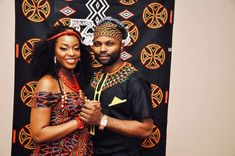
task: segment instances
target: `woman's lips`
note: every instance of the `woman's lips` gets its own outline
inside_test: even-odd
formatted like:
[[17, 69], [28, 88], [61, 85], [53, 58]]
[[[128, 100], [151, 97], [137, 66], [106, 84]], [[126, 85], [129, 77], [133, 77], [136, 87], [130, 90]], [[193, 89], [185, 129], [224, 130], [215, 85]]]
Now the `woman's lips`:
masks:
[[65, 60], [70, 64], [72, 64], [76, 63], [77, 59], [73, 58], [70, 58], [68, 59]]

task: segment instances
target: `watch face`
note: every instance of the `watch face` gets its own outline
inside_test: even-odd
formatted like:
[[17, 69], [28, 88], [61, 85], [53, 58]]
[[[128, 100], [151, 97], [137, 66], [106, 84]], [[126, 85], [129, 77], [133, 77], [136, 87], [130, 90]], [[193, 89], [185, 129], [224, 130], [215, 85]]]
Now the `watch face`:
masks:
[[105, 123], [105, 121], [103, 119], [101, 122], [101, 125], [104, 125]]
[[100, 124], [104, 126], [108, 125], [107, 124], [107, 117], [108, 116], [104, 115], [101, 120], [101, 123]]

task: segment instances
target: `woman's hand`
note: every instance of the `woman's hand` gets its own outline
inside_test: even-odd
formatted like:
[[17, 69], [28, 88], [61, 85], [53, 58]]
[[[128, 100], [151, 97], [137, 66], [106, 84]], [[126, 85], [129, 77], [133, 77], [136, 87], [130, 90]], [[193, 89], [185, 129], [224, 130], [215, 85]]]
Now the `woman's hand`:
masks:
[[82, 109], [81, 108], [81, 113], [79, 115], [82, 121], [83, 121], [87, 124], [100, 126], [98, 125], [100, 125], [100, 121], [103, 115], [101, 111], [101, 107], [99, 102], [97, 101], [92, 100], [92, 101], [90, 100], [86, 100], [86, 101]]
[[85, 93], [81, 90], [79, 90], [79, 99], [83, 102], [81, 103], [85, 103], [85, 100], [88, 98], [83, 94]]

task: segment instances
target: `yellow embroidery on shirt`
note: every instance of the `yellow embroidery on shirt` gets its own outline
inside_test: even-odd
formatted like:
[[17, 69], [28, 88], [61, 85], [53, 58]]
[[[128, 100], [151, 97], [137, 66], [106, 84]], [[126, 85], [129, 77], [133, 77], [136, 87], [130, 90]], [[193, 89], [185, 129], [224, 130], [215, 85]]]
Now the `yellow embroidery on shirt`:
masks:
[[128, 100], [124, 99], [123, 100], [118, 98], [118, 97], [115, 96], [112, 101], [111, 104], [108, 105], [109, 107], [112, 106], [123, 103], [127, 101]]

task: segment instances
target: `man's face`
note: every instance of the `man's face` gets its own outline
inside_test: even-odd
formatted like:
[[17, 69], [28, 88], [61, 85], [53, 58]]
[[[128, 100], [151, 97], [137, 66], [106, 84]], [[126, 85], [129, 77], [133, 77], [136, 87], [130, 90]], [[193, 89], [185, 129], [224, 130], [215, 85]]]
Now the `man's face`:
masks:
[[100, 36], [94, 40], [93, 46], [93, 50], [95, 54], [98, 61], [104, 66], [108, 66], [112, 65], [117, 62], [120, 58], [120, 53], [122, 52], [123, 48], [123, 46], [120, 41], [114, 38], [106, 36]]

